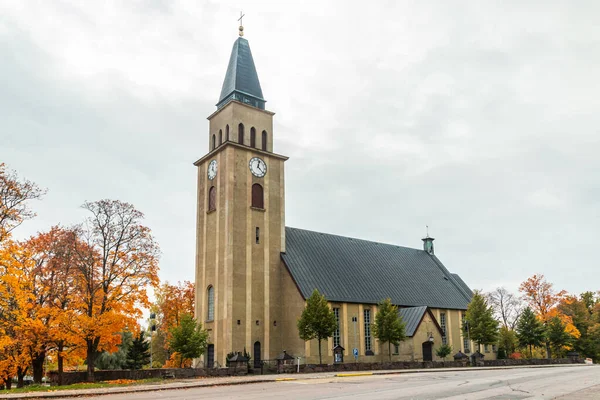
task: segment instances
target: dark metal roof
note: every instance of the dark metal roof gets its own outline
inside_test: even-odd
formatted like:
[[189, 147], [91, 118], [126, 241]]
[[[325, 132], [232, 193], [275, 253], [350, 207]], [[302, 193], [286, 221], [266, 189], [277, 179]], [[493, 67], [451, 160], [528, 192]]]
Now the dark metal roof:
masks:
[[236, 100], [253, 106], [261, 109], [265, 109], [265, 102], [255, 66], [249, 44], [246, 39], [239, 37], [234, 43], [231, 54], [219, 101], [216, 107], [221, 108], [231, 100]]
[[468, 287], [468, 286], [458, 274], [454, 274], [453, 272], [452, 276], [462, 288], [464, 292], [468, 295], [469, 298], [472, 298], [473, 294], [472, 290]]
[[427, 309], [427, 305], [418, 307], [402, 308], [398, 310], [398, 314], [402, 317], [403, 321], [405, 324], [405, 333], [407, 337], [412, 337], [417, 328], [421, 321]]
[[331, 301], [370, 304], [376, 304], [389, 297], [393, 304], [406, 307], [427, 306], [434, 308], [466, 309], [470, 298], [452, 275], [435, 256], [421, 250], [299, 229], [286, 227], [286, 251], [281, 256], [304, 298], [308, 298], [315, 288]]

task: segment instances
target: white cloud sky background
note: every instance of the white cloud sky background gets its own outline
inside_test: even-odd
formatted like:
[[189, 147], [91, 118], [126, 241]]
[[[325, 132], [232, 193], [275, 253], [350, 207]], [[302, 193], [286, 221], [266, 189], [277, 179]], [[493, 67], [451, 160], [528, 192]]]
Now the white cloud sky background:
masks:
[[215, 109], [233, 42], [237, 37], [237, 16], [243, 7], [245, 28], [269, 110], [275, 111], [274, 151], [291, 157], [286, 164], [286, 223], [291, 226], [420, 248], [427, 224], [436, 240], [436, 253], [452, 272], [459, 273], [472, 288], [490, 289], [502, 285], [515, 291], [519, 283], [534, 273], [542, 273], [559, 288], [576, 293], [599, 289], [600, 273], [596, 248], [600, 240], [600, 49], [600, 3], [593, 1], [514, 2], [510, 1], [420, 2], [409, 1], [331, 2], [136, 1], [0, 1], [0, 161], [49, 190], [43, 201], [32, 204], [39, 217], [24, 224], [15, 234], [22, 238], [59, 223], [67, 225], [81, 221], [86, 215], [79, 205], [106, 197], [130, 202], [143, 212], [162, 248], [161, 279], [172, 281], [194, 279], [196, 171], [192, 163], [208, 152], [208, 117]]

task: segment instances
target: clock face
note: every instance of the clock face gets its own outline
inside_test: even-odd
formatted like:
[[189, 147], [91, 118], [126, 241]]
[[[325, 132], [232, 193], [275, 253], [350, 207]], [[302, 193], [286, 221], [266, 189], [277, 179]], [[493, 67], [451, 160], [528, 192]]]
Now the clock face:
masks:
[[212, 160], [209, 164], [207, 174], [209, 179], [212, 180], [216, 177], [217, 171], [217, 162], [216, 160]]
[[266, 164], [262, 159], [258, 157], [255, 157], [250, 160], [249, 164], [249, 168], [252, 174], [257, 177], [263, 177], [265, 176], [267, 172], [267, 168]]

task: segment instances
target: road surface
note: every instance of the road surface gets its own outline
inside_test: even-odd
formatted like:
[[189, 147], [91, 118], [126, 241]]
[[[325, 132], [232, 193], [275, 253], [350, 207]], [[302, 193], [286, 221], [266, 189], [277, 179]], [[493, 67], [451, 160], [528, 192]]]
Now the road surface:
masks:
[[103, 400], [131, 400], [232, 399], [248, 400], [255, 399], [369, 399], [459, 399], [463, 400], [486, 399], [600, 399], [600, 367], [593, 366], [536, 368], [495, 370], [413, 373], [308, 379], [302, 379], [301, 374], [297, 380], [250, 384], [172, 390], [91, 397], [84, 398]]

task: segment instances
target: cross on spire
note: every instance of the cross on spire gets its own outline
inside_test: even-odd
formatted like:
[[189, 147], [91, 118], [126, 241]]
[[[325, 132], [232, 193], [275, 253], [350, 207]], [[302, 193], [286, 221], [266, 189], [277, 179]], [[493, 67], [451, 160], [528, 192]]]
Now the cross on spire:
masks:
[[240, 18], [237, 20], [240, 22], [239, 31], [239, 36], [242, 37], [244, 33], [243, 32], [244, 28], [243, 27], [243, 18], [245, 15], [241, 10], [240, 12]]

